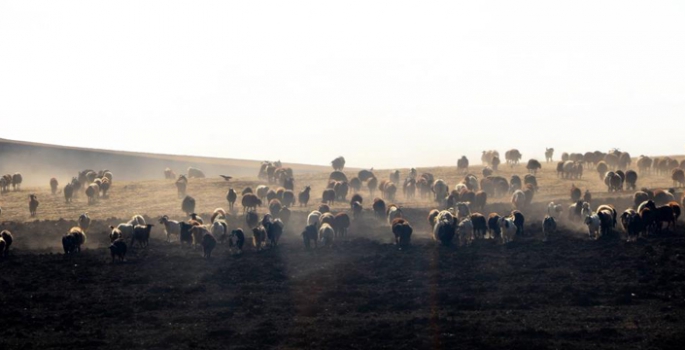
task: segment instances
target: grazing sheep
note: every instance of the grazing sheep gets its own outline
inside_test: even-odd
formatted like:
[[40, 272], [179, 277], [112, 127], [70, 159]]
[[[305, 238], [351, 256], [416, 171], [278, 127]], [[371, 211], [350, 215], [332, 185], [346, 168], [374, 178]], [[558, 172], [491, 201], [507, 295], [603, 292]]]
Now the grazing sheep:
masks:
[[151, 230], [154, 225], [152, 224], [148, 224], [144, 225], [135, 225], [134, 227], [133, 234], [131, 238], [131, 244], [130, 244], [133, 249], [135, 242], [138, 242], [139, 247], [147, 247], [149, 243], [149, 239]]
[[0, 259], [4, 256], [8, 256], [10, 248], [13, 242], [13, 236], [9, 230], [2, 230], [0, 233], [0, 246]]
[[32, 217], [36, 216], [37, 208], [39, 206], [39, 202], [34, 194], [30, 194], [32, 195], [29, 195], [29, 206], [30, 216]]
[[178, 198], [182, 198], [182, 197], [186, 196], [186, 191], [188, 180], [186, 176], [182, 175], [181, 174], [175, 182], [175, 186], [177, 187], [177, 194]]
[[507, 217], [501, 217], [498, 222], [500, 230], [500, 233], [502, 244], [506, 244], [514, 240], [517, 230], [517, 228], [514, 222], [513, 218]]
[[340, 156], [331, 161], [331, 164], [334, 170], [338, 171], [342, 171], [344, 169], [345, 163], [345, 158], [341, 156]]
[[650, 173], [652, 166], [653, 160], [649, 157], [641, 155], [638, 159], [637, 164], [639, 170], [642, 174], [646, 173]]
[[541, 166], [540, 162], [535, 159], [530, 159], [527, 164], [526, 169], [533, 174], [536, 174], [538, 170], [540, 170], [542, 166]]
[[350, 225], [350, 217], [345, 213], [337, 213], [334, 218], [334, 223], [333, 227], [335, 228], [335, 234], [336, 238], [339, 236], [344, 239], [347, 235], [347, 232]]
[[543, 220], [542, 231], [543, 229], [543, 237], [544, 235], [543, 241], [548, 241], [551, 235], [552, 234], [556, 232], [557, 226], [555, 218], [551, 216], [547, 215]]
[[8, 192], [9, 188], [8, 190], [11, 181], [10, 180], [9, 182], [5, 176], [1, 176], [3, 177], [0, 177], [0, 193], [4, 193]]
[[90, 217], [86, 214], [88, 213], [84, 213], [80, 215], [78, 219], [78, 226], [84, 231], [82, 232], [87, 232], [88, 229], [90, 225], [91, 221]]
[[205, 174], [199, 169], [191, 167], [190, 166], [187, 170], [188, 178], [205, 178]]
[[123, 239], [117, 239], [113, 241], [112, 241], [110, 246], [109, 247], [112, 259], [112, 262], [115, 262], [117, 258], [121, 262], [125, 261], [125, 257], [127, 250], [127, 245]]
[[247, 226], [251, 229], [256, 227], [259, 223], [259, 219], [258, 214], [254, 211], [248, 211], [245, 215], [246, 222]]
[[333, 242], [335, 234], [334, 229], [328, 224], [322, 224], [318, 232], [320, 239], [325, 247], [331, 247], [333, 244]]
[[484, 239], [486, 235], [487, 231], [487, 220], [481, 213], [475, 213], [470, 216], [470, 220], [472, 224], [473, 230], [473, 234], [475, 239]]
[[62, 237], [62, 243], [63, 249], [65, 254], [72, 254], [80, 251], [81, 245], [85, 244], [86, 240], [86, 234], [78, 227], [72, 227], [67, 234]]
[[332, 189], [327, 189], [323, 191], [322, 198], [322, 202], [325, 203], [332, 205], [334, 204], [336, 198], [336, 194], [334, 190]]
[[316, 223], [311, 225], [307, 225], [301, 235], [302, 235], [304, 244], [306, 249], [310, 249], [312, 240], [314, 243], [315, 247], [318, 247], [318, 232]]
[[402, 218], [397, 218], [392, 222], [391, 227], [395, 240], [395, 244], [401, 248], [408, 247], [411, 242], [411, 237], [413, 230], [408, 221]]
[[488, 229], [490, 236], [490, 238], [495, 239], [496, 239], [500, 238], [501, 234], [501, 229], [499, 225], [499, 221], [501, 217], [496, 213], [490, 213], [487, 220]]
[[227, 193], [226, 198], [229, 204], [229, 210], [233, 211], [235, 202], [236, 202], [237, 198], [237, 194], [235, 190], [233, 188], [229, 188], [229, 189]]
[[253, 210], [257, 211], [257, 207], [261, 206], [262, 202], [257, 196], [251, 193], [248, 193], [243, 195], [242, 200], [243, 212]]
[[383, 193], [385, 198], [387, 198], [389, 200], [394, 200], [397, 189], [396, 185], [393, 183], [388, 183], [385, 187]]

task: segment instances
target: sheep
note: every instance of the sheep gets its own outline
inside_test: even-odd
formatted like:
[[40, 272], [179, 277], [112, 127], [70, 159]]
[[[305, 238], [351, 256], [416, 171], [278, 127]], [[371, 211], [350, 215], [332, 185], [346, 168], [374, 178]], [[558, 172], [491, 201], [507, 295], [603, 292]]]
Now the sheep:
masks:
[[301, 234], [302, 235], [304, 244], [306, 249], [310, 249], [312, 240], [314, 243], [315, 247], [318, 247], [318, 232], [316, 223], [311, 225], [307, 225], [304, 230]]
[[363, 211], [363, 207], [361, 203], [357, 201], [356, 201], [351, 204], [351, 208], [353, 213], [353, 218], [356, 220], [361, 218], [362, 216]]
[[501, 232], [501, 230], [499, 226], [499, 222], [500, 216], [496, 213], [490, 213], [487, 219], [487, 225], [489, 238], [496, 239], [500, 238]]
[[389, 225], [391, 225], [393, 220], [397, 218], [401, 218], [403, 215], [402, 211], [399, 207], [394, 204], [390, 204], [387, 208], [386, 212], [387, 216], [387, 221]]
[[58, 188], [58, 183], [57, 179], [53, 177], [52, 179], [51, 177], [49, 184], [50, 184], [51, 192], [51, 193], [53, 196], [57, 194], [56, 193]]
[[125, 257], [127, 250], [127, 246], [124, 240], [122, 239], [117, 239], [113, 241], [112, 241], [109, 247], [112, 259], [112, 263], [114, 263], [117, 259], [121, 262], [125, 262]]
[[120, 229], [113, 226], [110, 226], [111, 230], [110, 235], [109, 233], [110, 243], [111, 243], [117, 240], [118, 239], [123, 238], [123, 234], [121, 230]]
[[225, 220], [227, 219], [227, 215], [226, 211], [222, 208], [216, 208], [213, 212], [213, 213], [210, 219], [210, 223], [214, 223], [216, 219], [217, 220]]
[[349, 187], [356, 193], [360, 191], [361, 189], [362, 184], [361, 180], [357, 177], [353, 177], [349, 182]]
[[536, 174], [538, 170], [540, 170], [542, 166], [541, 166], [540, 162], [535, 159], [530, 159], [527, 164], [526, 169], [531, 173], [535, 175]]
[[511, 202], [514, 208], [516, 209], [520, 209], [524, 207], [525, 207], [526, 199], [526, 195], [523, 191], [519, 190], [516, 190], [512, 195]]
[[146, 222], [144, 218], [140, 215], [133, 215], [132, 218], [126, 223], [133, 225], [146, 225]]
[[586, 189], [586, 190], [583, 197], [583, 201], [590, 203], [592, 202], [592, 197], [591, 193], [589, 189]]
[[[233, 247], [235, 245], [236, 249], [237, 247], [238, 252], [242, 252], [245, 240], [244, 232], [241, 227], [237, 229], [233, 230], [232, 229], [229, 241], [229, 247]], [[234, 241], [235, 238], [235, 243]]]
[[30, 194], [29, 197], [29, 207], [30, 215], [31, 217], [35, 217], [37, 212], [37, 209], [39, 205], [39, 202], [36, 197], [35, 194]]
[[551, 162], [553, 161], [554, 148], [546, 148], [545, 152], [545, 156], [546, 162], [550, 163]]
[[653, 160], [649, 157], [641, 155], [638, 159], [637, 164], [639, 171], [642, 174], [651, 172], [650, 171], [652, 166]]
[[522, 157], [521, 153], [516, 149], [511, 149], [505, 152], [505, 157], [507, 164], [508, 164], [512, 167], [513, 167], [518, 164], [519, 161]]
[[192, 225], [189, 230], [190, 234], [192, 238], [192, 243], [193, 247], [197, 247], [197, 246], [202, 244], [203, 237], [208, 234], [212, 234], [211, 233], [208, 229], [208, 228], [202, 225]]
[[97, 184], [93, 183], [86, 188], [85, 193], [88, 199], [88, 205], [96, 203], [97, 199], [99, 195], [99, 187]]
[[433, 228], [434, 227], [436, 222], [437, 222], [437, 218], [440, 212], [440, 211], [436, 209], [432, 209], [429, 213], [427, 217], [427, 220], [431, 228]]
[[86, 234], [78, 227], [72, 227], [62, 238], [62, 244], [65, 255], [72, 254], [80, 251], [81, 245], [85, 244], [86, 240]]
[[516, 234], [517, 228], [514, 222], [513, 218], [507, 217], [500, 217], [498, 224], [499, 224], [501, 240], [502, 244], [506, 244], [512, 241]]
[[400, 172], [399, 170], [395, 170], [389, 174], [389, 181], [393, 183], [398, 184], [400, 179]]
[[394, 235], [395, 244], [398, 245], [401, 249], [410, 245], [411, 241], [411, 237], [413, 230], [409, 222], [402, 218], [398, 218], [393, 221], [391, 226], [393, 235]]
[[241, 195], [242, 196], [244, 196], [248, 194], [253, 194], [253, 192], [252, 188], [248, 186], [249, 187], [246, 187], [242, 190]]
[[597, 164], [597, 168], [596, 169], [599, 176], [600, 180], [603, 180], [605, 176], [606, 173], [608, 172], [609, 168], [606, 162], [602, 161], [601, 161]]
[[525, 195], [525, 205], [526, 207], [530, 206], [534, 197], [535, 191], [534, 187], [530, 184], [526, 184], [524, 189], [523, 191]]
[[256, 190], [257, 196], [263, 201], [264, 201], [269, 190], [269, 187], [265, 185], [261, 185], [256, 188]]
[[217, 244], [217, 241], [214, 235], [210, 233], [205, 233], [202, 237], [201, 245], [203, 249], [203, 258], [207, 259], [211, 259], [211, 254]]
[[281, 210], [283, 206], [279, 200], [278, 199], [274, 199], [269, 202], [268, 206], [270, 214], [275, 217], [276, 216], [278, 215]]
[[182, 211], [188, 215], [189, 215], [195, 211], [195, 200], [193, 197], [186, 195], [182, 201], [181, 206]]
[[583, 203], [582, 201], [577, 201], [569, 206], [568, 211], [568, 217], [569, 221], [572, 221], [579, 220], [582, 218], [581, 214]]
[[459, 241], [459, 245], [461, 246], [469, 244], [473, 241], [474, 237], [473, 236], [474, 232], [473, 231], [473, 224], [470, 218], [465, 218], [459, 222], [457, 226], [457, 234]]
[[389, 199], [390, 200], [394, 200], [397, 189], [396, 185], [394, 183], [391, 183], [387, 184], [383, 191], [385, 198]]
[[585, 217], [584, 222], [588, 227], [589, 237], [590, 239], [594, 239], [596, 240], [598, 238], [600, 234], [601, 222], [600, 218], [597, 214], [593, 214], [593, 215]]
[[607, 187], [609, 192], [615, 191], [615, 192], [619, 191], [621, 186], [622, 186], [622, 180], [620, 176], [615, 173], [611, 171], [610, 171], [608, 172], [607, 172], [604, 178], [604, 182]]
[[555, 233], [557, 228], [557, 226], [556, 221], [554, 217], [547, 214], [543, 220], [543, 223], [542, 228], [544, 239], [543, 237], [543, 241], [548, 241], [551, 234]]
[[133, 249], [134, 243], [138, 242], [139, 247], [147, 247], [149, 243], [149, 239], [151, 230], [154, 225], [152, 224], [148, 224], [144, 225], [135, 225], [133, 230], [133, 234], [131, 237], [131, 242], [130, 244]]
[[629, 190], [635, 190], [636, 188], [636, 183], [638, 178], [638, 174], [633, 170], [629, 170], [625, 173], [625, 177], [626, 189]]
[[467, 157], [463, 155], [457, 162], [457, 167], [458, 171], [465, 173], [468, 172], [469, 162]]
[[435, 195], [434, 200], [439, 203], [442, 203], [446, 196], [449, 191], [449, 188], [445, 181], [441, 179], [437, 179], [439, 180], [436, 180], [431, 189]]
[[257, 196], [251, 193], [246, 193], [248, 194], [243, 195], [242, 200], [243, 212], [253, 210], [257, 211], [257, 207], [261, 206], [262, 202]]
[[344, 239], [347, 235], [347, 231], [350, 225], [350, 219], [348, 214], [344, 213], [339, 213], [335, 215], [334, 222], [335, 235], [337, 239], [338, 235], [339, 236]]
[[377, 178], [373, 177], [368, 180], [367, 185], [370, 195], [370, 196], [374, 196], [375, 190], [378, 184], [378, 182]]
[[184, 175], [179, 175], [178, 179], [175, 181], [175, 185], [177, 188], [177, 197], [180, 198], [186, 196], [186, 191], [188, 180], [186, 176]]
[[78, 226], [86, 233], [90, 225], [91, 221], [90, 217], [86, 214], [88, 213], [84, 213], [80, 215], [78, 219]]
[[369, 181], [373, 178], [375, 178], [375, 176], [373, 173], [373, 168], [369, 169], [371, 170], [361, 170], [358, 172], [358, 176], [357, 176], [361, 182]]
[[281, 219], [284, 224], [284, 225], [288, 225], [289, 221], [290, 221], [291, 213], [290, 209], [287, 207], [283, 207], [280, 211], [277, 216], [277, 218]]
[[319, 220], [320, 224], [321, 225], [326, 224], [326, 223], [330, 225], [335, 229], [335, 216], [331, 213], [327, 212], [329, 213], [322, 213], [322, 214]]
[[342, 182], [343, 181], [348, 181], [347, 177], [346, 176], [343, 172], [339, 171], [333, 171], [329, 176], [329, 181], [338, 181]]
[[637, 240], [640, 234], [644, 229], [643, 221], [639, 214], [633, 209], [627, 209], [622, 213], [621, 218], [621, 222], [625, 232], [626, 232], [628, 242]]
[[251, 229], [255, 228], [259, 223], [259, 219], [258, 214], [254, 211], [249, 211], [245, 214], [245, 218], [247, 226]]
[[164, 173], [165, 179], [169, 180], [170, 179], [175, 179], [175, 174], [172, 169], [168, 168], [165, 168]]
[[214, 237], [220, 239], [218, 240], [224, 241], [228, 235], [228, 227], [227, 222], [222, 219], [219, 219], [211, 223], [210, 230], [210, 232]]
[[668, 205], [664, 205], [656, 208], [655, 217], [656, 215], [656, 224], [657, 234], [662, 228], [664, 223], [668, 224], [667, 225], [666, 229], [675, 228], [676, 220], [674, 213], [673, 207]]
[[229, 210], [233, 211], [234, 207], [234, 205], [237, 199], [237, 195], [236, 191], [232, 188], [229, 188], [229, 189], [226, 195], [226, 200], [228, 201], [229, 205]]
[[189, 214], [190, 218], [190, 223], [196, 225], [200, 225], [204, 224], [202, 217], [195, 213], [191, 213]]
[[586, 202], [583, 202], [581, 206], [581, 217], [584, 217], [592, 215], [592, 211], [590, 203]]
[[0, 244], [0, 258], [4, 256], [8, 256], [10, 248], [13, 242], [13, 236], [9, 230], [2, 230], [0, 233], [0, 242], [4, 242], [4, 244]]
[[672, 192], [674, 190], [665, 191], [660, 189], [654, 191], [654, 201], [657, 206], [665, 205], [666, 204], [670, 202], [675, 201], [675, 198]]
[[323, 203], [319, 205], [318, 210], [318, 211], [322, 213], [322, 214], [330, 212], [330, 206], [327, 204]]
[[453, 239], [456, 232], [456, 219], [451, 215], [438, 215], [435, 225], [433, 227], [433, 239], [440, 242], [443, 246], [447, 246], [451, 245]]
[[298, 195], [298, 202], [299, 202], [301, 207], [303, 206], [307, 208], [310, 197], [311, 186], [305, 186], [305, 187]]
[[570, 191], [570, 195], [571, 201], [576, 202], [580, 200], [582, 191], [580, 191], [582, 190], [574, 185], [576, 184], [572, 184]]
[[281, 236], [283, 232], [284, 226], [283, 222], [279, 219], [275, 219], [266, 227], [267, 237], [272, 247], [276, 247]]
[[334, 190], [332, 189], [327, 189], [323, 191], [322, 196], [322, 202], [325, 203], [332, 205], [334, 204], [336, 198], [336, 194]]
[[8, 182], [7, 178], [5, 176], [1, 176], [3, 177], [0, 177], [0, 193], [4, 193], [8, 192], [8, 189], [11, 181]]
[[484, 239], [487, 233], [487, 220], [482, 214], [478, 213], [473, 213], [470, 217], [473, 229], [474, 239]]
[[287, 177], [283, 182], [283, 187], [287, 190], [294, 190], [294, 179], [290, 177]]
[[179, 236], [179, 240], [182, 245], [185, 244], [190, 245], [193, 243], [192, 228], [196, 226], [195, 223], [191, 223], [179, 222], [180, 230]]
[[166, 238], [166, 242], [170, 242], [171, 235], [178, 235], [180, 239], [180, 233], [181, 227], [179, 222], [177, 221], [169, 220], [169, 216], [165, 215], [160, 218], [159, 223], [163, 225], [164, 225]]
[[493, 169], [487, 166], [482, 169], [482, 173], [483, 177], [487, 177], [492, 175], [493, 173]]
[[294, 205], [295, 203], [295, 196], [293, 191], [291, 190], [286, 190], [283, 194], [282, 202], [284, 207], [290, 207]]
[[510, 183], [509, 187], [509, 191], [513, 193], [513, 192], [522, 188], [522, 182], [521, 178], [517, 175], [512, 175], [509, 182]]
[[677, 202], [673, 201], [666, 204], [669, 206], [673, 209], [674, 217], [674, 224], [676, 223], [679, 218], [679, 217], [681, 214], [681, 208], [679, 204]]
[[678, 168], [672, 170], [671, 178], [673, 182], [674, 187], [681, 187], [685, 186], [685, 171], [682, 169]]
[[326, 247], [330, 247], [333, 245], [334, 235], [335, 235], [334, 230], [329, 224], [322, 224], [318, 231], [318, 234], [325, 248]]
[[205, 178], [205, 174], [199, 169], [191, 167], [190, 166], [187, 170], [188, 178]]
[[477, 191], [479, 192], [475, 193], [474, 199], [472, 203], [474, 210], [480, 211], [484, 211], [485, 206], [487, 202], [487, 193], [483, 191]]
[[111, 186], [111, 181], [107, 178], [103, 178], [101, 182], [100, 188], [99, 188], [102, 193], [102, 197], [105, 198], [109, 197], [108, 196], [107, 193]]
[[510, 216], [512, 217], [517, 229], [516, 234], [522, 236], [524, 233], [524, 228], [525, 218], [523, 214], [519, 211], [517, 210], [513, 210], [515, 211], [512, 211]]
[[345, 158], [341, 156], [340, 156], [331, 161], [331, 164], [334, 170], [338, 171], [342, 171], [344, 169], [345, 163]]
[[307, 217], [306, 224], [309, 225], [315, 225], [318, 230], [320, 220], [322, 213], [318, 211], [314, 211], [310, 212]]
[[615, 228], [617, 221], [617, 211], [612, 205], [604, 204], [597, 207], [596, 213], [602, 212], [606, 212], [609, 216], [610, 221], [609, 222], [611, 228]]
[[385, 201], [379, 198], [374, 198], [373, 204], [372, 207], [376, 217], [380, 219], [384, 217], [386, 214], [386, 206]]
[[23, 179], [21, 174], [20, 173], [16, 173], [12, 175], [12, 187], [14, 191], [20, 191], [21, 184]]
[[560, 204], [555, 204], [554, 202], [550, 202], [547, 207], [547, 216], [550, 216], [556, 219], [559, 219], [561, 214], [563, 211], [563, 206]]

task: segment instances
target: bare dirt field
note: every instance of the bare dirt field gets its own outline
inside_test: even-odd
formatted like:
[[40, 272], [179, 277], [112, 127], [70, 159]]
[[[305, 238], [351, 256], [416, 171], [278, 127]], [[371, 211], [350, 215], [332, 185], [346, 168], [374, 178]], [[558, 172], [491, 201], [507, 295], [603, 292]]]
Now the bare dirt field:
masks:
[[[89, 206], [83, 194], [72, 204], [50, 194], [47, 184], [0, 195], [0, 228], [11, 230], [16, 238], [10, 255], [0, 262], [0, 348], [17, 349], [80, 348], [84, 349], [351, 348], [442, 348], [517, 348], [521, 349], [554, 348], [681, 348], [685, 338], [685, 237], [682, 223], [673, 231], [627, 244], [619, 231], [595, 241], [588, 240], [585, 227], [562, 220], [560, 231], [548, 242], [542, 242], [540, 223], [549, 200], [568, 205], [570, 184], [593, 191], [593, 207], [607, 202], [622, 211], [632, 204], [631, 193], [609, 193], [595, 172], [588, 170], [582, 180], [557, 179], [553, 164], [544, 164], [538, 179], [540, 189], [526, 215], [525, 234], [506, 246], [492, 240], [475, 241], [471, 246], [441, 247], [430, 239], [426, 214], [436, 205], [428, 201], [396, 199], [414, 228], [411, 247], [400, 251], [391, 241], [391, 232], [386, 222], [372, 218], [369, 192], [363, 189], [365, 217], [352, 223], [348, 239], [336, 242], [335, 248], [305, 250], [299, 234], [304, 226], [306, 213], [317, 206], [329, 173], [295, 174], [296, 193], [306, 185], [313, 186], [310, 208], [297, 207], [278, 247], [255, 252], [249, 244], [242, 255], [232, 255], [226, 245], [218, 245], [211, 260], [202, 259], [201, 251], [165, 242], [161, 224], [154, 227], [150, 248], [130, 250], [125, 263], [110, 263], [108, 227], [141, 213], [154, 224], [162, 214], [185, 220], [172, 180], [116, 181], [117, 173], [109, 197]], [[217, 178], [189, 181], [188, 193], [197, 199], [197, 211], [207, 219], [216, 206], [226, 208], [225, 191], [263, 183], [249, 176], [227, 182]], [[60, 253], [61, 238], [82, 211], [94, 218], [84, 251], [68, 258]], [[508, 198], [490, 198], [484, 213], [506, 214], [512, 209]], [[453, 186], [462, 178], [454, 167], [426, 169]], [[669, 177], [653, 175], [638, 179], [638, 187], [672, 187]], [[40, 202], [37, 218], [28, 217], [28, 193], [36, 193]], [[245, 225], [240, 209], [228, 220], [231, 228]], [[526, 174], [523, 165], [513, 169], [502, 166], [498, 175]], [[347, 202], [334, 204], [333, 211], [350, 211]], [[387, 178], [390, 171], [375, 171], [380, 179]], [[480, 177], [480, 166], [470, 169]]]

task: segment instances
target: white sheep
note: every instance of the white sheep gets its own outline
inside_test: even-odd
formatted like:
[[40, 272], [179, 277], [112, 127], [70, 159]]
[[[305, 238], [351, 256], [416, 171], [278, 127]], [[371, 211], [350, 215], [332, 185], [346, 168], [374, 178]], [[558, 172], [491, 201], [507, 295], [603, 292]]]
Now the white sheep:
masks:
[[128, 221], [128, 224], [135, 225], [133, 226], [138, 225], [145, 226], [146, 224], [146, 222], [144, 218], [140, 215], [134, 215], [131, 220]]
[[595, 239], [599, 238], [601, 226], [601, 221], [600, 217], [596, 214], [592, 214], [594, 215], [587, 216], [585, 217], [584, 222], [588, 227], [588, 231], [590, 239]]
[[517, 230], [517, 228], [512, 217], [501, 217], [499, 220], [499, 224], [501, 231], [501, 236], [503, 244], [513, 241], [515, 235]]
[[316, 225], [317, 229], [319, 226], [319, 224], [322, 213], [317, 210], [314, 210], [308, 215], [307, 220], [307, 226], [312, 225]]
[[560, 204], [555, 204], [554, 202], [550, 202], [548, 205], [547, 210], [547, 215], [554, 218], [555, 219], [559, 219], [560, 216], [563, 211], [563, 206]]
[[334, 230], [330, 225], [325, 223], [320, 226], [319, 231], [319, 235], [320, 239], [325, 247], [329, 247], [332, 246], [335, 233]]
[[110, 226], [110, 229], [114, 230], [115, 228], [119, 230], [121, 234], [121, 238], [125, 239], [126, 240], [133, 236], [134, 229], [135, 225], [127, 223], [122, 223], [116, 226]]
[[457, 229], [460, 245], [465, 245], [471, 243], [473, 240], [473, 224], [470, 218], [466, 218], [461, 221], [457, 227]]
[[211, 224], [210, 231], [212, 235], [216, 238], [217, 237], [220, 239], [228, 234], [228, 227], [227, 223], [223, 220], [216, 220]]
[[163, 224], [165, 228], [165, 233], [167, 238], [166, 242], [170, 242], [170, 236], [172, 235], [176, 235], [180, 237], [180, 233], [181, 227], [179, 222], [177, 221], [169, 220], [169, 216], [165, 215], [159, 220], [160, 224]]
[[547, 241], [549, 239], [550, 235], [556, 232], [557, 227], [556, 222], [553, 216], [548, 215], [544, 218], [542, 227], [543, 233], [543, 237], [544, 235], [543, 241]]
[[524, 207], [526, 202], [526, 194], [521, 190], [516, 190], [512, 195], [511, 202], [513, 205], [515, 209], [520, 209]]
[[393, 220], [397, 218], [401, 218], [403, 214], [402, 213], [401, 209], [395, 205], [390, 205], [388, 209], [387, 220], [389, 225], [392, 225]]

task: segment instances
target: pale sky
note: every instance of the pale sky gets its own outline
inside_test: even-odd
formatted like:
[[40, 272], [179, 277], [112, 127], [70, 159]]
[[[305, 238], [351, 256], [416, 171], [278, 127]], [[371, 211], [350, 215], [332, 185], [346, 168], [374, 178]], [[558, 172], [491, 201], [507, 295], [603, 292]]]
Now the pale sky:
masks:
[[481, 150], [517, 148], [528, 158], [544, 159], [545, 146], [561, 151], [584, 151], [617, 147], [634, 154], [685, 154], [685, 1], [450, 1], [442, 2], [320, 1], [21, 1], [0, 1], [0, 138], [109, 149], [321, 164], [343, 154], [349, 166], [385, 168], [455, 164], [462, 153], [479, 164]]

